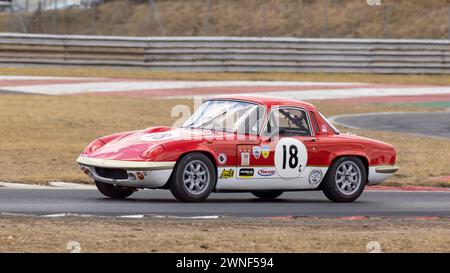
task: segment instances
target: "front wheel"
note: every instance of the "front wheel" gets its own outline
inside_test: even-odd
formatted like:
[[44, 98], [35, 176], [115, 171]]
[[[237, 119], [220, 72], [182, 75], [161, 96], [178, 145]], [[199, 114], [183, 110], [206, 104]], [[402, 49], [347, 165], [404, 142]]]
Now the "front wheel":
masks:
[[335, 202], [351, 202], [357, 199], [362, 193], [365, 187], [367, 179], [367, 173], [363, 162], [358, 157], [342, 157], [335, 161], [330, 168], [323, 182], [323, 192], [328, 199]]
[[252, 192], [253, 195], [257, 197], [262, 199], [271, 200], [275, 199], [280, 196], [283, 192], [284, 191], [260, 191], [256, 192]]
[[171, 192], [177, 200], [188, 202], [197, 202], [206, 200], [214, 188], [216, 181], [216, 177], [215, 166], [207, 156], [201, 153], [190, 153], [180, 159], [175, 168], [172, 180], [169, 187]]
[[123, 199], [129, 197], [132, 193], [133, 195], [134, 191], [130, 189], [122, 188], [117, 187], [111, 184], [106, 183], [98, 181], [95, 181], [98, 190], [104, 195], [110, 198], [115, 199]]

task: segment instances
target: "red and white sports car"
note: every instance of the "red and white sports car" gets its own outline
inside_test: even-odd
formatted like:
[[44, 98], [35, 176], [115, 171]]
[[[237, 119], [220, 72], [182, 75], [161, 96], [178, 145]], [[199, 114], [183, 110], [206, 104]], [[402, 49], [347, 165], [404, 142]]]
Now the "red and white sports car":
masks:
[[181, 128], [153, 127], [144, 130], [114, 134], [97, 139], [86, 148], [77, 160], [82, 170], [94, 180], [100, 192], [111, 198], [126, 198], [139, 189], [169, 189], [176, 198], [183, 201], [203, 201], [213, 192], [239, 191], [250, 192], [259, 198], [274, 199], [286, 191], [321, 190], [331, 200], [337, 202], [351, 202], [359, 197], [367, 184], [372, 185], [377, 184], [394, 174], [399, 169], [395, 166], [396, 152], [393, 146], [379, 141], [353, 135], [341, 134], [313, 105], [297, 100], [262, 97], [242, 96], [222, 96], [205, 101]]

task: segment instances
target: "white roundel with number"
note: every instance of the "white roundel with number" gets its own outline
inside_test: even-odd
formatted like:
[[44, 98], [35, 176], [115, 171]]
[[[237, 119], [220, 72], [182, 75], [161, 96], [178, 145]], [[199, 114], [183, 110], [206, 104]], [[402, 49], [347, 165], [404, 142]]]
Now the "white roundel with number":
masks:
[[277, 172], [281, 178], [293, 178], [298, 177], [302, 173], [306, 166], [308, 158], [307, 150], [304, 144], [300, 141], [294, 138], [282, 138], [277, 144], [275, 151], [275, 166]]

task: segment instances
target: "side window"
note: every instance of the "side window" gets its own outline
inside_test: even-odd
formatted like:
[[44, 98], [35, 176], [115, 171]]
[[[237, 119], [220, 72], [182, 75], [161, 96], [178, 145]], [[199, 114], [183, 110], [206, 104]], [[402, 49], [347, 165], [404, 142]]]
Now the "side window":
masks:
[[311, 136], [311, 129], [309, 126], [308, 119], [305, 111], [299, 109], [291, 108], [280, 108], [271, 112], [267, 126], [265, 132], [266, 135], [278, 130], [280, 136]]
[[235, 120], [235, 130], [240, 133], [258, 134], [260, 130], [260, 126], [262, 126], [262, 120], [264, 116], [264, 108], [260, 106], [253, 105], [250, 107], [245, 108], [241, 111], [236, 113], [236, 115], [232, 119], [232, 125]]
[[310, 111], [310, 115], [311, 121], [313, 125], [313, 127], [315, 134], [318, 134], [319, 133], [319, 129], [316, 118], [314, 112]]

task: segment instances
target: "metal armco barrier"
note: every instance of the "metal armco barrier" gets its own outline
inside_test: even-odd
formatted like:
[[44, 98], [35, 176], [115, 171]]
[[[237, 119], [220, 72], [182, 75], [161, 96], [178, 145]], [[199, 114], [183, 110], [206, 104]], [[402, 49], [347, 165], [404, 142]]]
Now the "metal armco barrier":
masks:
[[363, 73], [450, 73], [450, 40], [403, 40], [381, 39], [320, 39], [298, 38], [262, 38], [240, 37], [134, 37], [24, 34], [8, 33], [0, 33], [0, 65], [36, 64], [145, 67], [154, 70], [218, 72], [234, 71], [247, 72], [325, 72], [346, 73], [350, 72]]

